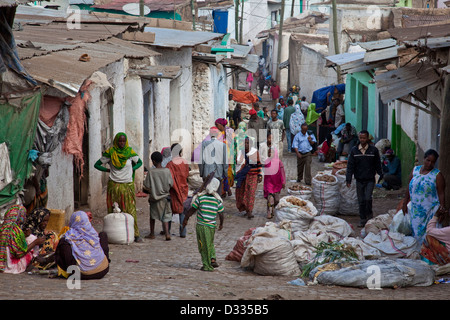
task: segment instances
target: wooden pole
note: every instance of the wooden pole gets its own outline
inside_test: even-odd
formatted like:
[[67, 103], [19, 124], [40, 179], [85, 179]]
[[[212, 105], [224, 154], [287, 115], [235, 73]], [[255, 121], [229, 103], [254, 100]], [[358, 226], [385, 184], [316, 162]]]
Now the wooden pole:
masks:
[[440, 153], [439, 162], [439, 169], [444, 177], [446, 185], [445, 192], [445, 204], [446, 208], [450, 208], [450, 153], [449, 149], [450, 141], [450, 74], [447, 73], [444, 82], [444, 86], [441, 109], [440, 130], [440, 144], [439, 149]]
[[244, 0], [241, 0], [241, 10], [240, 27], [240, 35], [239, 42], [242, 46], [243, 42], [243, 28], [244, 12]]
[[291, 17], [295, 16], [294, 15], [295, 0], [292, 0], [291, 9]]
[[[337, 28], [337, 11], [336, 0], [332, 0], [332, 5], [333, 25], [333, 32], [334, 48], [335, 54], [339, 54], [340, 52], [338, 35]], [[337, 79], [338, 83], [341, 83], [341, 70], [339, 66], [337, 68]]]
[[239, 0], [235, 0], [235, 37], [236, 41], [239, 41]]
[[144, 16], [144, 0], [140, 0], [139, 2], [139, 6], [140, 16]]
[[195, 19], [195, 9], [194, 0], [191, 0], [191, 4], [192, 16], [193, 22], [192, 26], [194, 31], [196, 30]]
[[281, 61], [282, 42], [283, 32], [284, 11], [285, 7], [285, 0], [282, 0], [281, 5], [280, 20], [279, 27], [278, 46], [277, 59], [276, 72], [278, 83], [280, 82], [280, 73], [278, 67], [280, 65]]

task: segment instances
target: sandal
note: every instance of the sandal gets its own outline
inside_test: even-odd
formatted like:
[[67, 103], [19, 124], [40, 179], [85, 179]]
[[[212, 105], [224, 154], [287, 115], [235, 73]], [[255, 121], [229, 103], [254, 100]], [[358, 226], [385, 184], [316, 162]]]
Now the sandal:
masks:
[[145, 237], [145, 238], [150, 239], [155, 239], [155, 235], [154, 234], [150, 234], [146, 236]]
[[253, 214], [248, 214], [247, 212], [247, 219], [251, 219], [255, 217], [254, 216]]
[[216, 260], [215, 259], [211, 259], [211, 266], [214, 268], [218, 268], [219, 266]]
[[204, 266], [203, 266], [199, 269], [202, 271], [206, 271], [211, 272], [215, 270], [206, 270]]

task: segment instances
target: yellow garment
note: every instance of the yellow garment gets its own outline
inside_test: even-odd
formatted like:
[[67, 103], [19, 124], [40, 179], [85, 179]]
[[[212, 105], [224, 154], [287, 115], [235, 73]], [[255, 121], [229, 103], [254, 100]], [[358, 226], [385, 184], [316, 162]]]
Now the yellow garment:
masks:
[[58, 266], [57, 265], [58, 271], [58, 276], [63, 276], [64, 278], [68, 278], [69, 276], [69, 274]]

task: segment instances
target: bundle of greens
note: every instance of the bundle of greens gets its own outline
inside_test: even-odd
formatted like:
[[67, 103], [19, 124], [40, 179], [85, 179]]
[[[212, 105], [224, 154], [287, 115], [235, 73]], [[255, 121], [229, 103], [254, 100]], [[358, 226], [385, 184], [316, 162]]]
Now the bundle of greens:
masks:
[[316, 254], [312, 261], [304, 266], [301, 276], [304, 277], [309, 277], [310, 272], [316, 267], [327, 263], [336, 262], [347, 262], [358, 261], [358, 257], [356, 253], [353, 248], [348, 247], [341, 243], [337, 241], [333, 242], [325, 242], [321, 241], [314, 252]]

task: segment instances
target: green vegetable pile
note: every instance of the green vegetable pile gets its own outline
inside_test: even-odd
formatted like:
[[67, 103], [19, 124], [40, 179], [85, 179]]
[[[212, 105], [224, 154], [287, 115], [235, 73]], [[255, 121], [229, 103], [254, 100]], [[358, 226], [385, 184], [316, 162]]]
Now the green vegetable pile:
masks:
[[354, 249], [347, 246], [337, 241], [335, 242], [325, 242], [321, 241], [314, 252], [316, 254], [312, 261], [303, 267], [301, 277], [309, 277], [310, 272], [316, 267], [320, 265], [333, 262], [347, 262], [358, 261], [358, 257]]

